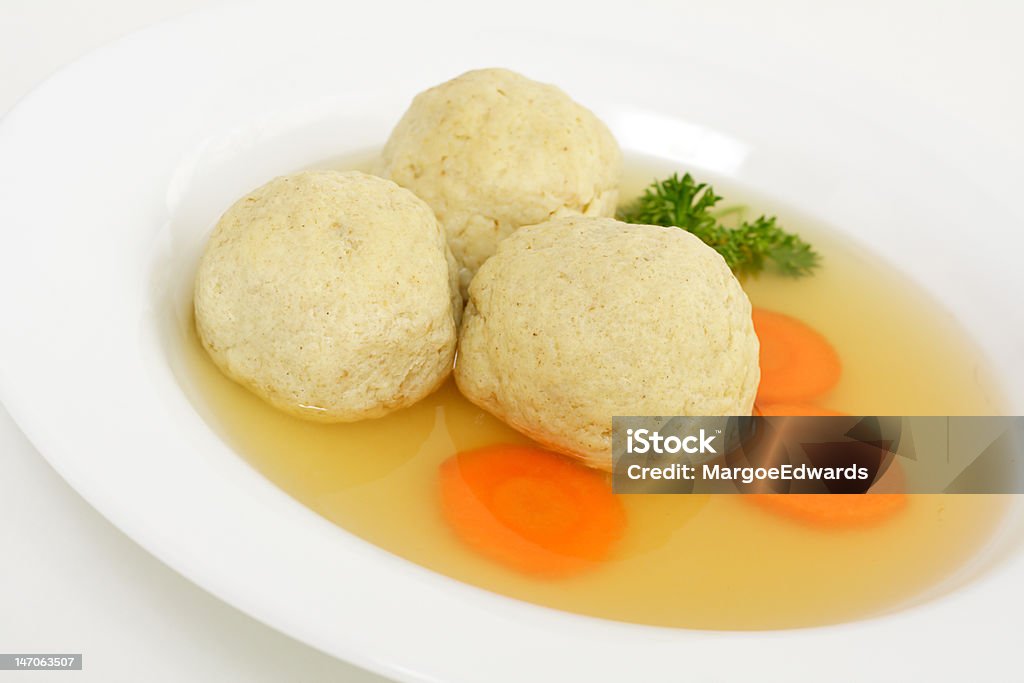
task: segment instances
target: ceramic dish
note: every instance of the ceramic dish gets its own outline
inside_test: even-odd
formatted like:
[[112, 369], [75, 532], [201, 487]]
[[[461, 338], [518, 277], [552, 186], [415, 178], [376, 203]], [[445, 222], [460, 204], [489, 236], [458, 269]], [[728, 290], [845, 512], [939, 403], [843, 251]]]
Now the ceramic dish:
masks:
[[[357, 21], [342, 5], [289, 5], [229, 6], [194, 14], [122, 40], [59, 72], [9, 114], [0, 125], [0, 296], [5, 321], [0, 342], [0, 391], [11, 413], [47, 459], [100, 512], [149, 551], [210, 592], [276, 628], [326, 652], [396, 678], [410, 680], [644, 680], [667, 676], [816, 677], [863, 680], [920, 654], [919, 672], [970, 673], [980, 647], [992, 666], [1012, 665], [1023, 617], [1004, 607], [1024, 600], [1024, 544], [1015, 508], [986, 553], [916, 604], [885, 617], [825, 628], [755, 633], [705, 632], [645, 627], [575, 616], [503, 598], [432, 573], [359, 540], [295, 502], [238, 458], [190, 401], [168, 333], [189, 305], [189, 288], [204, 237], [226, 204], [271, 176], [380, 144], [413, 93], [469, 68], [501, 64], [565, 87], [607, 121], [626, 152], [651, 154], [723, 176], [805, 211], [906, 272], [968, 330], [998, 373], [1011, 411], [1024, 411], [1024, 311], [1005, 306], [1006, 292], [1024, 290], [1024, 271], [1013, 266], [1024, 232], [992, 199], [979, 194], [934, 156], [802, 91], [708, 62], [673, 39], [672, 22], [653, 22], [642, 13], [603, 18], [563, 16], [553, 7], [544, 30], [518, 15], [445, 21], [426, 6], [397, 22], [386, 7], [363, 7]], [[973, 230], [987, 230], [1011, 247], [998, 253], [965, 251], [957, 245], [969, 207]], [[926, 232], [928, 258], [904, 259]], [[657, 87], [685, 77], [687, 88]], [[750, 102], [773, 103], [753, 114]]]

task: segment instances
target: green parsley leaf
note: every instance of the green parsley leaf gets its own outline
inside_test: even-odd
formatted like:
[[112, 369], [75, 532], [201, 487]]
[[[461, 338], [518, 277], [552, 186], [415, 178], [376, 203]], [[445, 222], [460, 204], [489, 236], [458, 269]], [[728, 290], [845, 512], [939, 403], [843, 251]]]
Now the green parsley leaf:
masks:
[[738, 275], [758, 274], [771, 264], [777, 272], [794, 277], [810, 275], [820, 264], [820, 255], [796, 234], [788, 232], [779, 226], [775, 217], [762, 216], [752, 221], [744, 221], [735, 227], [728, 227], [720, 220], [727, 214], [736, 212], [734, 207], [714, 212], [714, 207], [723, 199], [706, 183], [697, 183], [688, 172], [681, 178], [676, 174], [651, 184], [639, 198], [627, 206], [618, 208], [617, 216], [620, 220], [631, 223], [678, 227], [692, 233], [721, 254], [730, 268]]

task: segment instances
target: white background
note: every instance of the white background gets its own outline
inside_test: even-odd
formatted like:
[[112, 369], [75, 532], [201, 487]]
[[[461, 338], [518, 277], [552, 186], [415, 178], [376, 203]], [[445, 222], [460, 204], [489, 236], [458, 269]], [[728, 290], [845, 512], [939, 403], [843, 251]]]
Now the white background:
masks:
[[[0, 407], [0, 652], [83, 652], [85, 671], [53, 673], [0, 673], [2, 680], [193, 681], [380, 680], [274, 632], [198, 589], [148, 555], [86, 505], [46, 464]], [[779, 79], [796, 82], [846, 104], [923, 146], [940, 147], [944, 155], [960, 163], [968, 175], [1021, 213], [1019, 194], [1024, 172], [1005, 161], [1024, 161], [1024, 3], [1011, 0], [980, 2], [976, 0], [859, 2], [703, 0], [699, 2], [665, 2], [666, 21], [685, 21], [692, 16], [727, 27], [736, 41], [757, 41], [768, 64], [779, 64]], [[143, 3], [120, 0], [0, 0], [0, 112], [5, 112], [29, 89], [58, 67], [94, 47], [149, 23], [209, 4], [207, 0], [155, 0]], [[887, 116], [887, 101], [912, 101], [923, 116], [899, 121]], [[581, 12], [599, 11], [600, 2], [581, 4]], [[629, 3], [616, 3], [614, 12], [628, 11]]]

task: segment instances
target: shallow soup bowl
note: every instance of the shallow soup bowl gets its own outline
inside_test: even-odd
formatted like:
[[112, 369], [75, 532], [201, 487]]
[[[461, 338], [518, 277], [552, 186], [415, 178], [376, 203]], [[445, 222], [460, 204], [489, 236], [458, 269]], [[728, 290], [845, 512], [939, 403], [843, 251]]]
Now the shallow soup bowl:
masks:
[[[1004, 607], [1024, 601], [1024, 535], [1015, 503], [990, 544], [957, 574], [912, 603], [885, 616], [822, 628], [759, 632], [718, 632], [646, 627], [573, 615], [504, 598], [428, 571], [359, 539], [300, 505], [249, 466], [225, 441], [197, 400], [178, 348], [191, 311], [191, 283], [204, 239], [222, 211], [237, 197], [274, 176], [379, 147], [414, 93], [471, 68], [500, 65], [561, 86], [607, 121], [624, 150], [704, 171], [796, 208], [905, 273], [965, 328], [996, 373], [1008, 414], [1024, 411], [1024, 314], [1007, 293], [1024, 291], [1024, 271], [1015, 265], [1024, 233], [1014, 217], [933, 155], [809, 94], [737, 69], [713, 66], [668, 38], [672, 29], [637, 15], [609, 21], [573, 16], [569, 33], [538, 30], [517, 15], [443, 24], [421, 7], [399, 25], [385, 24], [387, 8], [363, 7], [356, 22], [341, 5], [225, 6], [184, 17], [119, 41], [58, 72], [0, 123], [0, 288], [5, 323], [0, 343], [0, 391], [9, 410], [44, 456], [101, 513], [153, 554], [207, 590], [256, 618], [319, 649], [395, 678], [407, 680], [644, 680], [670, 676], [815, 677], [861, 680], [898, 667], [910, 651], [928, 653], [919, 670], [966, 676], [975, 670], [967, 653], [984, 648], [989, 666], [1012, 665], [1023, 617]], [[958, 242], [967, 222], [1009, 249], [964, 250]], [[626, 44], [622, 21], [645, 26], [644, 44]], [[684, 77], [672, 66], [687, 60], [686, 89], [664, 89], [658, 85]], [[752, 116], [750, 102], [772, 102]]]

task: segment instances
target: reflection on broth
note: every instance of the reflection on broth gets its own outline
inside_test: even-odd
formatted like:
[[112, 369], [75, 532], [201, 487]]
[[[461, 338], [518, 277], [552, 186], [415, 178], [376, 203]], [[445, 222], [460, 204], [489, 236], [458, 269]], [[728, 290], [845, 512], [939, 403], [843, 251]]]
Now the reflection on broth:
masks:
[[[454, 453], [492, 444], [529, 444], [529, 440], [461, 397], [451, 381], [418, 404], [379, 419], [346, 424], [315, 424], [282, 413], [221, 374], [200, 346], [191, 320], [183, 324], [181, 346], [199, 409], [242, 457], [294, 498], [346, 530], [400, 556], [459, 580], [533, 603], [599, 617], [654, 625], [715, 629], [760, 629], [810, 626], [851, 620], [897, 608], [947, 578], [986, 542], [1004, 510], [1004, 500], [995, 496], [916, 495], [894, 516], [872, 527], [836, 529], [808, 526], [737, 496], [623, 495], [626, 529], [607, 560], [589, 571], [565, 578], [539, 578], [516, 572], [475, 553], [456, 537], [441, 515], [437, 467]], [[777, 213], [790, 229], [798, 229], [823, 256], [823, 267], [812, 277], [793, 280], [767, 274], [742, 282], [755, 306], [791, 314], [811, 325], [831, 341], [843, 362], [840, 384], [820, 401], [823, 407], [854, 414], [997, 414], [999, 395], [983, 375], [983, 360], [943, 312], [889, 269], [786, 210], [752, 199], [758, 210]], [[664, 163], [629, 159], [622, 196], [628, 199], [654, 178], [678, 169]], [[718, 180], [715, 187], [731, 198], [744, 195]], [[361, 160], [347, 159], [330, 165], [349, 168], [363, 165]]]

